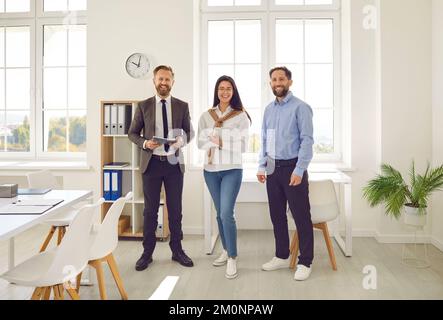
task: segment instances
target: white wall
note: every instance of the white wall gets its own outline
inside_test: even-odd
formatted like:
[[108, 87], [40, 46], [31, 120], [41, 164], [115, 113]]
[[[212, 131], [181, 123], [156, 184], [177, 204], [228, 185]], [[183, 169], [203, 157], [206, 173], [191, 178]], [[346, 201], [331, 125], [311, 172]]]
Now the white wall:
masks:
[[364, 236], [374, 234], [375, 226], [375, 218], [379, 210], [369, 208], [366, 202], [362, 197], [362, 189], [368, 180], [372, 178], [377, 171], [376, 152], [377, 145], [375, 95], [376, 90], [375, 65], [375, 40], [376, 30], [364, 27], [364, 20], [367, 16], [363, 9], [367, 6], [374, 6], [376, 1], [358, 0], [350, 0], [350, 20], [351, 44], [350, 48], [351, 76], [351, 86], [350, 91], [345, 91], [344, 94], [349, 94], [351, 103], [351, 164], [356, 171], [350, 174], [353, 179], [352, 206], [353, 212], [353, 226], [354, 234]]
[[[432, 8], [433, 14], [432, 20], [433, 24], [433, 99], [432, 103], [433, 107], [433, 162], [435, 166], [443, 165], [443, 79], [443, 39], [442, 35], [443, 25], [443, 0], [433, 0], [433, 4]], [[432, 222], [432, 235], [437, 246], [443, 250], [443, 194], [440, 193], [435, 195], [433, 199]]]
[[[416, 161], [418, 170], [422, 170], [428, 161], [432, 161], [432, 142], [431, 57], [431, 0], [380, 0], [379, 35], [379, 77], [380, 111], [381, 145], [380, 162], [391, 164], [405, 174], [409, 171], [412, 159]], [[388, 241], [391, 236], [397, 237], [402, 234], [408, 234], [397, 221], [390, 219], [381, 214], [378, 223], [377, 228], [380, 238]]]

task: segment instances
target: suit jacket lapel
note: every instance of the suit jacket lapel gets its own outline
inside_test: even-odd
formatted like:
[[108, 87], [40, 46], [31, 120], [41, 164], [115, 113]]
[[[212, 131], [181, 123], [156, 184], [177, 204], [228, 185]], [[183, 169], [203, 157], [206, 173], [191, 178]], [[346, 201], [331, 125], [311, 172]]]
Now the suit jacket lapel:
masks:
[[178, 114], [177, 105], [175, 100], [172, 96], [171, 99], [171, 104], [172, 122], [172, 128], [180, 128], [177, 123], [178, 119]]
[[149, 124], [148, 129], [149, 127], [148, 136], [150, 138], [152, 138], [155, 134], [156, 114], [156, 101], [155, 97], [153, 97], [148, 105], [148, 112], [147, 112]]

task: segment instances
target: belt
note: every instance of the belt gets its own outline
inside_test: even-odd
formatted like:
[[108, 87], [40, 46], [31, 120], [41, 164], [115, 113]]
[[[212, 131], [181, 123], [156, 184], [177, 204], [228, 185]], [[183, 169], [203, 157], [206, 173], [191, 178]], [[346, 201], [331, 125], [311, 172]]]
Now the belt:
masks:
[[283, 167], [296, 166], [298, 159], [298, 158], [287, 160], [282, 160], [274, 159], [270, 158], [270, 162], [276, 167]]
[[153, 158], [159, 161], [164, 162], [168, 161], [168, 156], [164, 156], [154, 155], [153, 153], [152, 158]]

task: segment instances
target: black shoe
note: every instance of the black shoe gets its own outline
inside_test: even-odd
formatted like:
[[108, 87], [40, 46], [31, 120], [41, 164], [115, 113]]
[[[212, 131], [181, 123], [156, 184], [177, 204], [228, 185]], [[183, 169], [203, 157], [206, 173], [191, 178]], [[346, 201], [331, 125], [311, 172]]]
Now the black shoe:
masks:
[[192, 267], [194, 266], [193, 261], [185, 254], [186, 253], [182, 251], [180, 252], [173, 253], [172, 258], [172, 260], [176, 261], [182, 265], [186, 267]]
[[152, 264], [152, 256], [147, 256], [149, 255], [142, 254], [142, 255], [136, 263], [136, 265], [135, 267], [136, 271], [142, 271], [146, 269], [151, 262]]

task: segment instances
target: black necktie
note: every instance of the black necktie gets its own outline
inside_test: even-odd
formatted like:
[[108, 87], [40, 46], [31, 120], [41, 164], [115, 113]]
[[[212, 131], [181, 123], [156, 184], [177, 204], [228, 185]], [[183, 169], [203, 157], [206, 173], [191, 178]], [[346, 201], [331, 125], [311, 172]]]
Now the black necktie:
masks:
[[[164, 100], [161, 100], [162, 106], [162, 110], [163, 126], [164, 138], [168, 138], [168, 126], [167, 113], [166, 104], [166, 100], [162, 99]], [[166, 143], [164, 146], [166, 153], [167, 151], [168, 153], [170, 145]]]

